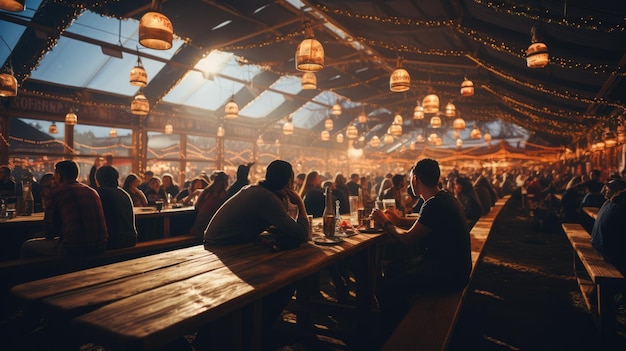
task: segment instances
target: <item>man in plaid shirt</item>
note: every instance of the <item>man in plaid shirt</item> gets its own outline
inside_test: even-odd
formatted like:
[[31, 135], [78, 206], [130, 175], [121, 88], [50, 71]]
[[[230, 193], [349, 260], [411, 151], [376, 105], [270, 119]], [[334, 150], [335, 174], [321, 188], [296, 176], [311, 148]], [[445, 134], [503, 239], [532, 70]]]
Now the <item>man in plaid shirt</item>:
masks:
[[88, 255], [105, 251], [108, 237], [106, 222], [100, 197], [94, 189], [77, 181], [79, 170], [78, 165], [72, 160], [59, 161], [55, 166], [55, 177], [58, 185], [53, 188], [45, 203], [44, 228], [45, 238], [38, 238], [29, 240], [22, 245], [22, 257], [69, 254], [74, 255]]

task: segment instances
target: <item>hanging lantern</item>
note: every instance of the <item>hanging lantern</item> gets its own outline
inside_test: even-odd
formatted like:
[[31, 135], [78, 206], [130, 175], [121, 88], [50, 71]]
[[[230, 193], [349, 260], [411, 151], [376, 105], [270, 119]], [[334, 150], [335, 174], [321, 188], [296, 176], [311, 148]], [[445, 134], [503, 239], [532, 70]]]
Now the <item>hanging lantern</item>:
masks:
[[626, 124], [622, 124], [617, 127], [617, 142], [621, 144], [626, 143]]
[[439, 146], [443, 145], [443, 139], [441, 137], [437, 136], [437, 139], [435, 141], [435, 146]]
[[457, 139], [456, 140], [456, 144], [457, 148], [461, 148], [463, 145], [463, 140], [459, 138]]
[[340, 133], [336, 135], [336, 139], [337, 143], [343, 143], [344, 141], [344, 135], [341, 133]]
[[295, 55], [295, 65], [297, 70], [305, 72], [316, 72], [324, 68], [324, 49], [320, 42], [314, 38], [314, 33], [308, 22], [304, 23], [305, 35], [305, 39], [298, 44]]
[[170, 20], [164, 15], [160, 11], [161, 0], [152, 0], [151, 10], [142, 16], [139, 25], [139, 43], [145, 47], [158, 50], [167, 50], [172, 47], [173, 35], [173, 27]]
[[72, 126], [77, 124], [77, 116], [74, 112], [72, 108], [70, 108], [69, 112], [66, 114], [65, 119], [65, 124], [69, 126]]
[[463, 118], [456, 118], [453, 122], [453, 129], [456, 131], [461, 131], [465, 129], [466, 128], [466, 124]]
[[410, 142], [409, 147], [410, 150], [416, 150], [417, 146], [416, 147], [416, 142], [412, 141], [414, 142]]
[[466, 79], [462, 82], [461, 89], [461, 95], [464, 96], [470, 96], [474, 95], [474, 87], [473, 82], [465, 78]]
[[383, 141], [385, 145], [390, 144], [394, 141], [394, 137], [390, 134], [385, 134]]
[[449, 102], [446, 106], [445, 109], [445, 113], [447, 117], [454, 117], [456, 114], [456, 108], [454, 104], [451, 103], [453, 102]]
[[131, 103], [131, 113], [135, 115], [145, 116], [150, 112], [149, 102], [145, 96], [142, 92], [138, 92]]
[[328, 118], [327, 118], [324, 123], [324, 128], [327, 130], [332, 130], [334, 126], [332, 119]]
[[114, 138], [118, 136], [117, 130], [115, 128], [111, 128], [109, 132], [109, 136], [112, 138]]
[[217, 137], [221, 137], [220, 138], [225, 136], [225, 129], [224, 127], [220, 125], [217, 130]]
[[312, 90], [316, 89], [316, 85], [317, 81], [315, 73], [311, 72], [305, 72], [302, 77], [301, 80], [301, 88], [304, 90]]
[[416, 139], [417, 144], [418, 143], [422, 143], [425, 142], [425, 139], [423, 135], [419, 134]]
[[420, 120], [424, 119], [424, 108], [419, 104], [419, 100], [418, 103], [414, 110], [413, 120]]
[[437, 95], [433, 94], [428, 94], [423, 100], [422, 105], [425, 113], [437, 113], [439, 110], [439, 99]]
[[325, 130], [321, 132], [321, 140], [324, 141], [329, 141], [330, 139], [330, 133], [326, 130]]
[[398, 113], [394, 116], [394, 120], [393, 123], [395, 124], [402, 125], [403, 123], [403, 117]]
[[487, 132], [486, 132], [483, 137], [486, 142], [489, 143], [491, 142], [492, 138], [491, 134]]
[[51, 125], [49, 127], [49, 134], [57, 134], [58, 132], [58, 127], [57, 127], [55, 122], [53, 121]]
[[338, 116], [342, 114], [342, 108], [340, 104], [338, 103], [336, 103], [332, 106], [331, 113], [334, 116]]
[[433, 116], [430, 121], [431, 127], [434, 128], [440, 128], [442, 123], [440, 117], [436, 116]]
[[595, 144], [596, 148], [596, 150], [601, 151], [605, 149], [605, 143], [602, 141], [600, 141]]
[[17, 96], [17, 80], [14, 75], [14, 72], [10, 63], [10, 56], [7, 64], [3, 68], [0, 74], [0, 97], [8, 97]]
[[608, 130], [606, 131], [605, 131], [603, 135], [603, 139], [605, 143], [606, 147], [614, 147], [617, 143], [617, 135], [615, 132]]
[[261, 135], [259, 135], [256, 142], [257, 145], [260, 146], [264, 144], [264, 141]]
[[480, 139], [482, 136], [482, 134], [480, 130], [476, 126], [471, 130], [470, 135], [470, 137], [473, 139]]
[[25, 0], [0, 0], [0, 9], [12, 12], [17, 12], [24, 11], [25, 7]]
[[228, 120], [232, 120], [238, 118], [239, 108], [237, 104], [234, 100], [234, 96], [231, 96], [231, 98], [229, 101], [225, 106], [225, 114], [224, 118]]
[[372, 137], [370, 141], [370, 146], [375, 148], [380, 146], [380, 138], [376, 135]]
[[142, 87], [145, 87], [147, 84], [147, 73], [144, 68], [141, 61], [140, 56], [138, 56], [137, 59], [137, 63], [135, 67], [131, 69], [130, 74], [130, 78], [129, 80], [131, 85]]
[[402, 58], [399, 57], [397, 61], [397, 66], [390, 76], [389, 85], [391, 92], [404, 92], [410, 90], [410, 76], [408, 72], [402, 67]]
[[292, 122], [290, 121], [292, 120], [287, 120], [283, 125], [283, 134], [286, 135], [292, 135], [294, 132], [294, 127]]
[[358, 136], [358, 132], [357, 128], [353, 125], [351, 125], [347, 127], [346, 131], [346, 135], [348, 139], [353, 140], [357, 138]]
[[402, 135], [402, 125], [400, 124], [392, 123], [392, 124], [389, 129], [389, 134], [390, 134], [394, 136], [398, 136]]
[[435, 133], [431, 133], [428, 138], [428, 143], [433, 145], [436, 144], [438, 137], [439, 136]]
[[358, 118], [358, 123], [362, 124], [366, 124], [367, 122], [367, 116], [363, 110], [359, 115]]
[[168, 123], [167, 123], [164, 128], [164, 134], [168, 134], [168, 135], [173, 133], [173, 128], [172, 124]]
[[542, 42], [538, 39], [537, 30], [534, 25], [531, 29], [531, 44], [528, 48], [526, 54], [527, 67], [532, 68], [544, 68], [549, 62], [549, 57], [548, 48], [546, 44]]

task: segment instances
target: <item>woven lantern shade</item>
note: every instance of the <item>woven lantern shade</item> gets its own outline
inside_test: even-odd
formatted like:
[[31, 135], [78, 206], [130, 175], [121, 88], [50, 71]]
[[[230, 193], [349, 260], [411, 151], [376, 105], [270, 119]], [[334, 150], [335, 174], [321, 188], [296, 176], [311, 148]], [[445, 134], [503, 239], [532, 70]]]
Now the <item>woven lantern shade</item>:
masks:
[[394, 141], [394, 137], [392, 135], [387, 133], [387, 135], [386, 133], [383, 140], [385, 144], [390, 144]]
[[338, 103], [336, 103], [332, 106], [331, 113], [334, 116], [338, 116], [342, 114], [342, 108], [340, 104]]
[[390, 76], [389, 85], [391, 92], [404, 92], [410, 90], [410, 76], [408, 72], [402, 67], [402, 59], [398, 58], [397, 62], [397, 66]]
[[424, 118], [424, 108], [418, 103], [419, 104], [415, 107], [414, 112], [413, 119], [418, 120], [423, 120]]
[[351, 125], [347, 127], [346, 131], [346, 135], [348, 139], [353, 140], [357, 138], [358, 136], [358, 129], [353, 125]]
[[473, 82], [465, 78], [466, 79], [462, 82], [461, 89], [460, 91], [462, 96], [470, 96], [474, 95], [474, 87]]
[[416, 139], [416, 142], [421, 143], [425, 142], [425, 139], [423, 135], [419, 134]]
[[173, 35], [173, 27], [170, 20], [163, 14], [159, 11], [161, 0], [152, 0], [151, 10], [143, 15], [140, 21], [139, 28], [139, 43], [145, 47], [158, 50], [167, 50], [172, 47]]
[[447, 117], [454, 117], [456, 114], [456, 108], [454, 104], [451, 103], [453, 102], [449, 102], [446, 106], [445, 109], [445, 113]]
[[390, 134], [394, 136], [398, 136], [402, 135], [402, 125], [400, 124], [392, 123], [392, 124], [389, 129], [389, 134]]
[[341, 133], [340, 133], [336, 135], [336, 139], [337, 143], [343, 143], [344, 141], [344, 135]]
[[482, 136], [482, 134], [480, 130], [476, 126], [471, 130], [470, 135], [470, 137], [473, 139], [480, 139]]
[[172, 124], [168, 123], [167, 123], [164, 128], [164, 134], [168, 134], [168, 135], [173, 133], [173, 128]]
[[321, 132], [321, 140], [324, 141], [329, 141], [330, 139], [330, 133], [326, 130], [325, 130]]
[[135, 115], [145, 116], [150, 112], [149, 102], [145, 96], [142, 92], [138, 92], [135, 96], [132, 102], [131, 103], [131, 113]]
[[327, 130], [332, 130], [334, 126], [333, 120], [329, 118], [327, 118], [324, 123], [324, 128]]
[[488, 133], [485, 133], [483, 137], [486, 142], [489, 143], [491, 142], [492, 138], [491, 134], [487, 132]]
[[314, 38], [314, 32], [306, 22], [305, 25], [305, 39], [298, 44], [295, 55], [295, 65], [297, 70], [305, 72], [316, 72], [324, 68], [324, 49], [320, 42]]
[[109, 132], [110, 137], [114, 138], [118, 136], [118, 134], [116, 128], [111, 128]]
[[25, 0], [0, 0], [0, 9], [12, 12], [17, 12], [24, 11], [25, 7]]
[[436, 116], [433, 116], [430, 121], [431, 127], [434, 128], [440, 128], [442, 123], [440, 117]]
[[456, 139], [456, 144], [457, 148], [461, 148], [463, 145], [463, 140], [459, 138], [460, 139]]
[[146, 72], [142, 64], [140, 57], [138, 55], [136, 66], [131, 69], [129, 81], [131, 85], [142, 87], [145, 87], [147, 84], [148, 77]]
[[394, 116], [394, 120], [393, 123], [395, 124], [402, 125], [403, 123], [403, 117], [398, 113]]
[[238, 118], [239, 108], [237, 104], [234, 100], [234, 96], [232, 96], [228, 103], [225, 106], [225, 114], [224, 118], [228, 120], [232, 120]]
[[55, 122], [53, 121], [51, 125], [49, 127], [49, 134], [57, 134], [58, 132], [58, 127], [57, 127]]
[[17, 89], [18, 85], [11, 65], [8, 62], [3, 68], [0, 74], [0, 97], [10, 97], [17, 96]]
[[375, 148], [380, 146], [380, 138], [376, 135], [372, 137], [370, 141], [370, 146]]
[[438, 138], [439, 138], [437, 134], [435, 133], [433, 133], [429, 135], [428, 139], [428, 143], [431, 144], [436, 144]]
[[72, 126], [77, 124], [77, 116], [74, 112], [73, 109], [70, 109], [68, 113], [66, 114], [65, 119], [65, 123], [66, 125], [70, 125]]
[[294, 128], [293, 123], [289, 120], [283, 124], [283, 134], [286, 135], [292, 135], [294, 132]]
[[317, 81], [315, 73], [311, 72], [305, 72], [302, 77], [301, 80], [301, 88], [304, 90], [313, 90], [317, 88], [316, 83], [317, 85]]
[[437, 95], [433, 94], [428, 94], [423, 100], [422, 105], [425, 113], [437, 113], [439, 110], [439, 99]]
[[549, 62], [549, 56], [548, 49], [547, 45], [539, 40], [537, 34], [537, 29], [533, 26], [531, 29], [531, 44], [528, 48], [526, 52], [526, 57], [527, 67], [532, 68], [544, 68]]
[[456, 118], [453, 122], [453, 129], [456, 131], [460, 131], [465, 129], [466, 128], [466, 124], [463, 118]]

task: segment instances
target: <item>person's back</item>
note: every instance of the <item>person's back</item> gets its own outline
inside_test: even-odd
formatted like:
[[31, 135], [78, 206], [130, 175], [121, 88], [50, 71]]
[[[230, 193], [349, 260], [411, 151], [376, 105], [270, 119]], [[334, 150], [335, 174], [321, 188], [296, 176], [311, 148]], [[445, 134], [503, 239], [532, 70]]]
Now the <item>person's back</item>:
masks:
[[609, 199], [602, 206], [599, 211], [591, 232], [591, 241], [593, 246], [604, 256], [606, 260], [612, 263], [624, 274], [626, 274], [626, 232], [624, 229], [624, 218], [626, 218], [626, 180], [612, 180], [607, 183], [607, 190], [606, 194]]
[[58, 185], [52, 189], [45, 204], [44, 225], [45, 240], [39, 240], [33, 239], [26, 242], [22, 245], [22, 256], [56, 255], [61, 254], [85, 255], [103, 252], [106, 248], [108, 236], [105, 216], [100, 198], [96, 190], [77, 181], [78, 167], [74, 161], [60, 161], [55, 168], [55, 177], [59, 178]]
[[133, 210], [133, 204], [130, 196], [126, 191], [119, 187], [117, 181], [120, 175], [115, 168], [111, 166], [103, 166], [97, 169], [95, 176], [97, 185], [97, 191], [100, 197], [106, 221], [108, 234], [107, 249], [116, 249], [135, 246], [138, 235], [135, 224], [135, 216]]
[[485, 186], [481, 185], [477, 185], [474, 189], [475, 191], [481, 206], [483, 216], [489, 213], [491, 207], [492, 199], [492, 198], [489, 191]]

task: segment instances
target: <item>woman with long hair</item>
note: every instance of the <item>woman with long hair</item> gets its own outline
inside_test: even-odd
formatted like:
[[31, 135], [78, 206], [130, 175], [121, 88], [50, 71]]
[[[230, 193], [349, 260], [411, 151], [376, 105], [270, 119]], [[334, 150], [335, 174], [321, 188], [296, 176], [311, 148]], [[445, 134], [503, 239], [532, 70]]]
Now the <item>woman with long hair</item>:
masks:
[[222, 204], [226, 200], [227, 194], [226, 190], [229, 184], [228, 175], [224, 172], [221, 171], [216, 173], [212, 184], [202, 190], [195, 204], [196, 216], [194, 223], [188, 234], [197, 235], [203, 235], [206, 228], [209, 222], [215, 213]]
[[137, 187], [141, 184], [141, 180], [135, 173], [130, 173], [126, 178], [122, 187], [131, 197], [134, 207], [143, 207], [148, 206], [148, 202], [145, 194]]

